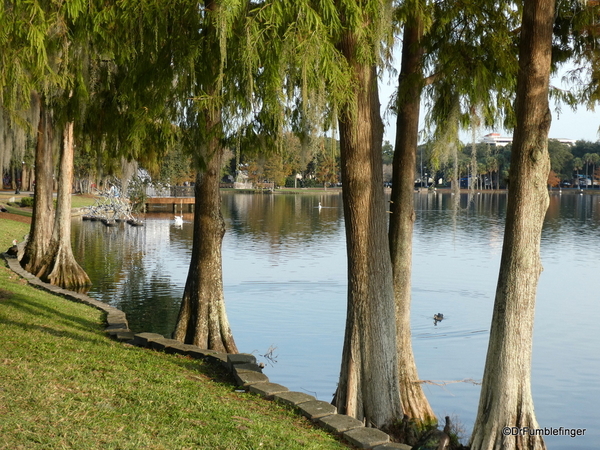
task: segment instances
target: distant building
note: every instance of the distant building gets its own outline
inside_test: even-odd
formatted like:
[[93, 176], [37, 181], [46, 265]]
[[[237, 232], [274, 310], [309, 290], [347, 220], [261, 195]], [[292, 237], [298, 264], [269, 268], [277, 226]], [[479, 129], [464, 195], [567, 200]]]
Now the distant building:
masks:
[[552, 140], [558, 141], [558, 142], [566, 144], [570, 146], [575, 146], [576, 142], [576, 140], [575, 139], [557, 138], [553, 138]]
[[482, 142], [488, 144], [496, 145], [498, 147], [503, 147], [507, 145], [512, 143], [512, 137], [504, 137], [497, 133], [491, 133], [486, 135], [482, 138]]
[[[507, 145], [512, 143], [513, 137], [506, 137], [502, 136], [498, 133], [491, 133], [486, 135], [482, 139], [482, 143], [490, 144], [495, 145], [498, 147], [503, 147]], [[558, 138], [551, 138], [551, 139], [570, 146], [574, 146], [576, 143], [576, 139]]]

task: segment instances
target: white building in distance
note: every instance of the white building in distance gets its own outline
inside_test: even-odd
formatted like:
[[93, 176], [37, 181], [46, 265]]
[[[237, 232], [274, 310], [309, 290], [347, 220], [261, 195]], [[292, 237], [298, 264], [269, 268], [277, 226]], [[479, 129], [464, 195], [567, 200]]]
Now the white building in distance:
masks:
[[503, 147], [507, 145], [512, 143], [512, 137], [504, 137], [497, 133], [491, 133], [483, 136], [482, 141], [483, 143], [490, 144], [494, 145], [498, 147]]
[[[486, 135], [482, 139], [482, 143], [490, 144], [499, 147], [503, 147], [507, 145], [512, 143], [513, 137], [504, 137], [497, 133], [491, 133]], [[577, 140], [573, 139], [559, 138], [554, 139], [550, 139], [566, 144], [570, 146], [574, 146]]]

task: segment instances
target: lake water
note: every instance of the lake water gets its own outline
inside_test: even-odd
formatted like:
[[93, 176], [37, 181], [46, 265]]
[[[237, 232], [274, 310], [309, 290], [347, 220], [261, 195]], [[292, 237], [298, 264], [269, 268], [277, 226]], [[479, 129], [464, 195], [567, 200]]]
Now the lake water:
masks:
[[[343, 210], [340, 195], [237, 194], [223, 193], [223, 209], [227, 230], [223, 245], [224, 288], [228, 315], [239, 350], [254, 354], [267, 365], [265, 372], [272, 381], [330, 402], [338, 380], [345, 321], [347, 283]], [[420, 377], [428, 382], [423, 387], [438, 417], [454, 416], [463, 424], [468, 438], [475, 419], [486, 352], [501, 252], [506, 194], [480, 194], [470, 202], [465, 194], [460, 197], [458, 210], [451, 208], [455, 198], [448, 193], [415, 194], [416, 219], [414, 238], [412, 319], [413, 345]], [[548, 448], [595, 449], [600, 435], [596, 410], [600, 397], [600, 337], [597, 323], [600, 270], [600, 195], [552, 194], [542, 239], [543, 270], [537, 296], [532, 369], [532, 387], [537, 419], [542, 427], [586, 428], [585, 437], [547, 437]], [[97, 222], [74, 221], [73, 238], [75, 255], [94, 282], [92, 296], [126, 311], [132, 329], [169, 335], [174, 327], [190, 260], [193, 215], [184, 215], [183, 228], [175, 227], [172, 215], [149, 215], [143, 228], [123, 224], [110, 229]], [[443, 312], [444, 320], [436, 325], [431, 316]]]

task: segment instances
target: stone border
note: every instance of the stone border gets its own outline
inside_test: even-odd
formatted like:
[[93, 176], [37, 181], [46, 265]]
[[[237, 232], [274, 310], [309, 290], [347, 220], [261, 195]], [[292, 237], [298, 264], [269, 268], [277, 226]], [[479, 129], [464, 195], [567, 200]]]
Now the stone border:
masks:
[[26, 280], [29, 284], [53, 294], [94, 307], [106, 313], [106, 333], [117, 341], [172, 354], [178, 354], [219, 364], [228, 370], [234, 377], [238, 386], [246, 391], [254, 393], [266, 399], [293, 407], [301, 414], [331, 433], [342, 438], [352, 445], [360, 449], [383, 450], [411, 450], [409, 445], [390, 442], [390, 436], [377, 428], [366, 428], [362, 422], [349, 416], [337, 413], [337, 408], [330, 403], [318, 400], [314, 396], [301, 392], [290, 391], [287, 387], [271, 382], [256, 362], [255, 356], [251, 354], [229, 354], [204, 349], [175, 340], [166, 338], [162, 335], [154, 333], [133, 333], [129, 328], [125, 313], [119, 309], [85, 295], [74, 292], [43, 282], [22, 268], [16, 257], [3, 253], [2, 255], [11, 270]]

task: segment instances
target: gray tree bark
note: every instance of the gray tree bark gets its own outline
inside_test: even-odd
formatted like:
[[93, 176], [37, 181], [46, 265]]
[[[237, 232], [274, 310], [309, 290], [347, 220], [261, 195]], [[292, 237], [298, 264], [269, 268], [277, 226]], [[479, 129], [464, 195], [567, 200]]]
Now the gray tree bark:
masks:
[[413, 231], [415, 218], [414, 205], [414, 170], [416, 163], [416, 156], [422, 85], [422, 60], [423, 52], [421, 44], [423, 25], [420, 19], [416, 17], [404, 25], [401, 69], [399, 79], [399, 88], [397, 106], [396, 138], [393, 165], [393, 180], [390, 210], [389, 243], [392, 264], [396, 311], [397, 345], [400, 391], [403, 412], [410, 418], [425, 422], [437, 422], [436, 417], [424, 393], [420, 384], [412, 347], [410, 319], [411, 290], [412, 253]]
[[391, 264], [386, 226], [386, 207], [383, 193], [382, 150], [383, 125], [381, 120], [375, 67], [358, 62], [356, 37], [349, 32], [341, 38], [340, 48], [352, 68], [356, 83], [354, 103], [343, 106], [339, 120], [341, 153], [341, 163], [348, 266], [348, 296], [347, 317], [340, 378], [334, 402], [340, 412], [364, 421], [369, 426], [384, 427], [402, 417], [398, 380], [394, 299]]
[[230, 353], [237, 353], [237, 348], [233, 338], [226, 314], [224, 298], [222, 274], [222, 242], [225, 231], [224, 221], [221, 212], [221, 201], [219, 189], [221, 162], [223, 150], [220, 140], [223, 134], [221, 118], [219, 83], [221, 46], [215, 22], [220, 6], [219, 1], [205, 1], [207, 25], [202, 31], [203, 37], [202, 41], [205, 64], [198, 69], [197, 77], [198, 89], [208, 93], [214, 103], [208, 106], [202, 106], [197, 116], [197, 125], [201, 139], [199, 151], [197, 155], [197, 173], [195, 187], [195, 206], [192, 256], [176, 327], [173, 335], [174, 339], [203, 348]]
[[70, 289], [83, 287], [91, 284], [89, 277], [77, 262], [74, 257], [71, 244], [71, 201], [73, 178], [74, 145], [73, 122], [69, 122], [65, 126], [60, 155], [60, 163], [58, 180], [57, 207], [54, 222], [52, 238], [41, 265], [35, 274], [41, 279], [55, 285]]
[[33, 214], [29, 237], [21, 264], [29, 272], [35, 274], [40, 270], [44, 256], [47, 252], [52, 235], [54, 218], [53, 197], [53, 158], [51, 140], [52, 139], [50, 114], [46, 106], [44, 97], [37, 93], [32, 93], [32, 99], [39, 103], [40, 118], [38, 124], [35, 157], [35, 180]]
[[[540, 243], [543, 221], [548, 205], [547, 179], [550, 168], [547, 142], [551, 119], [548, 103], [548, 91], [551, 57], [552, 32], [555, 2], [551, 0], [525, 0], [519, 51], [519, 69], [516, 104], [517, 125], [514, 135], [504, 243], [479, 406], [471, 441], [471, 450], [490, 449], [546, 449], [542, 436], [530, 435], [526, 430], [538, 428], [531, 393], [531, 354], [536, 290], [542, 267], [540, 257]], [[515, 426], [520, 432], [515, 435], [504, 430]]]
[[173, 336], [177, 340], [204, 348], [230, 353], [238, 353], [228, 321], [225, 308], [222, 273], [222, 257], [221, 250], [225, 228], [220, 207], [219, 179], [221, 164], [221, 155], [218, 140], [213, 138], [212, 150], [206, 159], [206, 169], [197, 174], [195, 186], [195, 206], [192, 257], [176, 327]]

